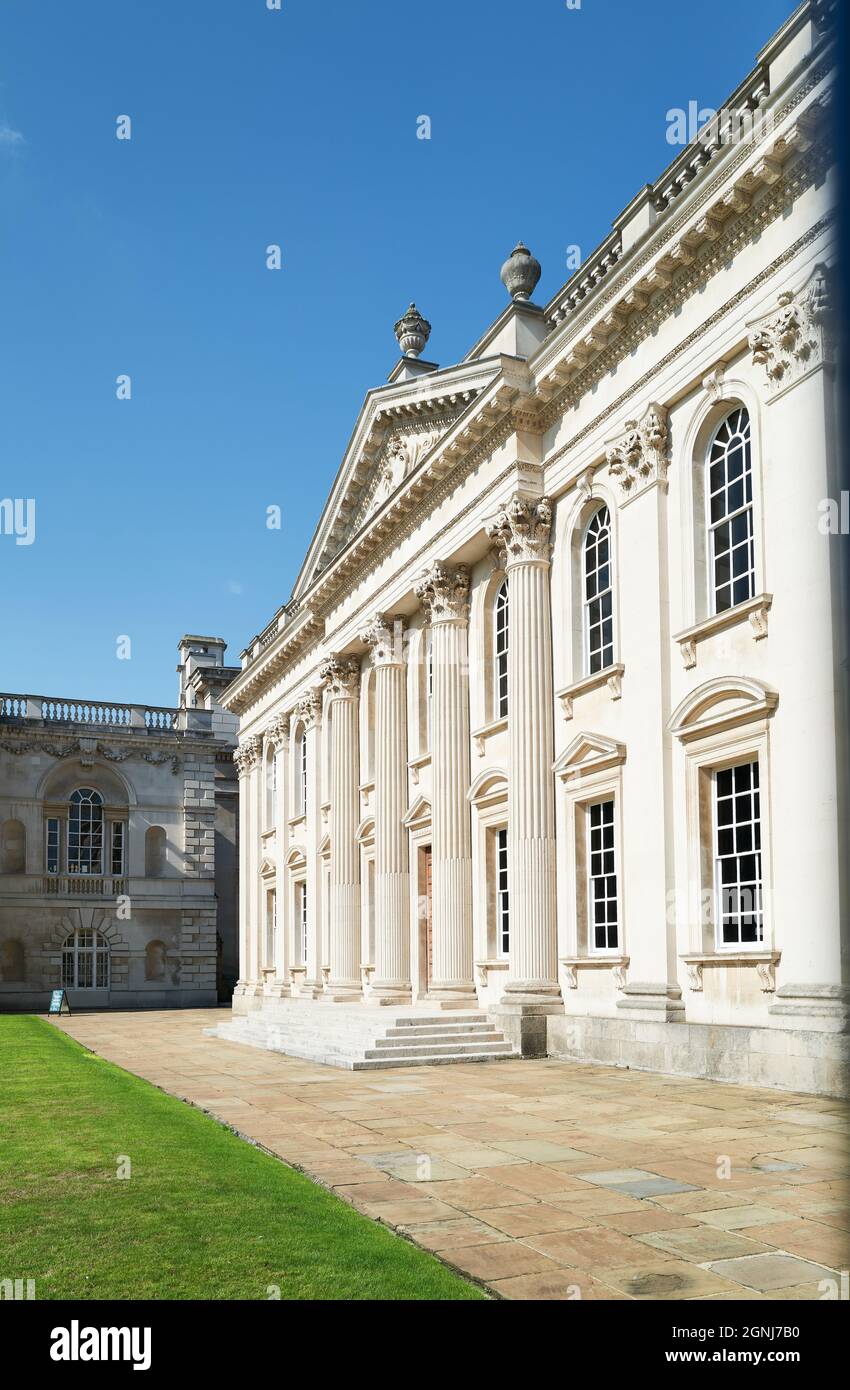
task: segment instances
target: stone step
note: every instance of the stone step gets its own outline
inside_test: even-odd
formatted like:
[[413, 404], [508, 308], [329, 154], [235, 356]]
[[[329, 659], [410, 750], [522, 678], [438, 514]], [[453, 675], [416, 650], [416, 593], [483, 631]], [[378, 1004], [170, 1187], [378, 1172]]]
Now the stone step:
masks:
[[454, 1036], [476, 1035], [481, 1032], [494, 1032], [493, 1026], [484, 1019], [476, 1023], [415, 1025], [414, 1027], [405, 1028], [394, 1026], [386, 1031], [386, 1038], [405, 1037]]
[[517, 1056], [510, 1048], [507, 1052], [498, 1054], [460, 1053], [455, 1052], [439, 1054], [432, 1054], [409, 1058], [392, 1055], [383, 1055], [380, 1060], [370, 1059], [363, 1061], [357, 1061], [347, 1064], [353, 1071], [374, 1070], [426, 1065], [496, 1062], [503, 1060], [516, 1060]]
[[203, 1031], [248, 1046], [280, 1052], [304, 1060], [350, 1069], [365, 1069], [507, 1059], [516, 1056], [513, 1047], [482, 1010], [410, 1013], [350, 1008], [333, 1008], [315, 1004], [299, 1005], [284, 1001]]
[[418, 1058], [448, 1054], [488, 1056], [509, 1054], [513, 1051], [511, 1045], [507, 1040], [466, 1043], [460, 1044], [454, 1041], [439, 1043], [430, 1042], [419, 1045], [404, 1045], [381, 1048], [380, 1044], [381, 1040], [377, 1040], [377, 1045], [373, 1048], [366, 1049], [365, 1056], [367, 1060], [378, 1059], [382, 1057], [399, 1057]]
[[412, 1047], [415, 1043], [429, 1048], [436, 1042], [446, 1042], [454, 1047], [476, 1047], [483, 1042], [504, 1042], [504, 1034], [494, 1029], [482, 1029], [480, 1033], [424, 1033], [411, 1033], [393, 1037], [375, 1038], [374, 1042], [375, 1046], [390, 1049], [398, 1047]]

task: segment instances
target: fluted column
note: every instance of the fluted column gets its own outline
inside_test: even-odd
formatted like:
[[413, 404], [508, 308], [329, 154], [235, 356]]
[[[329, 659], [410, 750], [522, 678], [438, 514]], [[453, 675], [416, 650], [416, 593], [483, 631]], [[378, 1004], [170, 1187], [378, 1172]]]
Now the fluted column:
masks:
[[330, 831], [331, 843], [330, 866], [330, 914], [329, 955], [330, 973], [324, 997], [344, 1001], [361, 997], [360, 964], [360, 915], [359, 846], [356, 840], [359, 808], [359, 759], [358, 694], [360, 675], [359, 660], [333, 657], [324, 666], [321, 674], [328, 687], [330, 730]]
[[321, 915], [318, 852], [320, 824], [321, 791], [320, 740], [322, 717], [322, 688], [312, 689], [298, 704], [298, 716], [303, 725], [306, 743], [307, 772], [305, 826], [307, 907], [307, 936], [306, 975], [300, 994], [317, 997], [322, 993], [323, 985], [321, 975]]
[[510, 915], [510, 959], [505, 998], [516, 1003], [545, 1003], [561, 995], [557, 979], [556, 900], [556, 866], [553, 763], [554, 757], [552, 647], [550, 588], [551, 506], [546, 498], [531, 502], [516, 496], [498, 515], [487, 532], [504, 554], [503, 566], [508, 576], [509, 633], [508, 662], [509, 795], [508, 822], [508, 863]]
[[378, 615], [360, 637], [370, 647], [375, 674], [375, 956], [370, 1001], [386, 1004], [407, 1003], [411, 998], [410, 965], [410, 910], [407, 832], [403, 823], [407, 807], [407, 759], [406, 672], [402, 621]]
[[239, 780], [240, 821], [239, 826], [240, 887], [239, 892], [239, 932], [240, 950], [238, 992], [244, 996], [256, 993], [259, 986], [256, 933], [258, 929], [256, 914], [258, 893], [259, 833], [258, 780], [263, 738], [255, 735], [240, 742], [235, 757]]
[[234, 761], [238, 776], [239, 790], [239, 827], [238, 842], [239, 864], [239, 975], [234, 992], [234, 997], [244, 996], [248, 991], [249, 975], [248, 953], [249, 895], [249, 851], [250, 800], [249, 775], [253, 762], [252, 739], [239, 744], [234, 754]]
[[432, 696], [432, 941], [433, 976], [429, 990], [429, 998], [462, 1007], [476, 1006], [477, 1000], [473, 980], [472, 873], [470, 808], [467, 797], [470, 783], [468, 645], [469, 577], [466, 567], [434, 563], [416, 585], [416, 592], [427, 611], [431, 628]]
[[290, 981], [289, 977], [291, 929], [288, 901], [286, 860], [289, 848], [288, 763], [290, 724], [289, 714], [274, 717], [265, 734], [274, 746], [277, 766], [276, 775], [275, 845], [276, 863], [275, 891], [276, 895], [277, 938], [275, 961], [275, 981], [271, 991], [277, 998], [290, 995]]

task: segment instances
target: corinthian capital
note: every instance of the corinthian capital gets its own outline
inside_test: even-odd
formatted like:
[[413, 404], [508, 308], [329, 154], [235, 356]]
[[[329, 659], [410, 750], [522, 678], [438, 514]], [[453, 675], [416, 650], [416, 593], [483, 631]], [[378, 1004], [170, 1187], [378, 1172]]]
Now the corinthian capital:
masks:
[[749, 344], [754, 365], [760, 366], [765, 370], [769, 391], [773, 393], [797, 380], [832, 357], [831, 308], [829, 284], [825, 267], [818, 266], [807, 284], [798, 292], [785, 291], [778, 297], [778, 311], [754, 323], [749, 336]]
[[666, 408], [652, 401], [641, 418], [626, 421], [623, 433], [608, 445], [606, 457], [611, 475], [618, 479], [624, 500], [629, 499], [651, 484], [665, 481], [667, 472], [666, 454], [668, 433]]
[[360, 663], [356, 658], [331, 656], [321, 668], [320, 675], [327, 687], [331, 698], [350, 698], [357, 694], [360, 678]]
[[234, 754], [234, 762], [237, 769], [237, 773], [240, 778], [248, 775], [257, 764], [261, 756], [262, 748], [262, 737], [254, 735], [240, 742]]
[[532, 561], [548, 561], [551, 551], [551, 534], [552, 510], [549, 498], [543, 497], [535, 501], [516, 496], [511, 501], [501, 508], [487, 528], [488, 537], [492, 540], [503, 558], [503, 568], [512, 563]]
[[465, 565], [452, 566], [436, 561], [422, 575], [415, 585], [415, 593], [427, 611], [430, 623], [467, 620], [469, 611], [469, 572]]
[[272, 719], [266, 730], [266, 740], [277, 749], [285, 745], [289, 741], [290, 727], [290, 715], [280, 715]]
[[403, 648], [403, 620], [398, 617], [391, 617], [378, 613], [360, 634], [360, 639], [370, 648], [372, 661], [374, 666], [393, 665], [401, 665], [404, 659]]
[[322, 709], [321, 689], [317, 688], [309, 691], [299, 702], [297, 706], [298, 716], [306, 728], [311, 728], [320, 721]]

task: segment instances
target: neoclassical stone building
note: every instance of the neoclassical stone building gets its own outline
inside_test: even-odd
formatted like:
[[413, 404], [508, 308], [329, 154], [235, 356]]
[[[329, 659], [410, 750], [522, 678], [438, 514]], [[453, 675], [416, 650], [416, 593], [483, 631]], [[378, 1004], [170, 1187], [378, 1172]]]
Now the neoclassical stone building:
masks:
[[369, 391], [290, 599], [247, 648], [224, 705], [240, 716], [240, 974], [230, 1035], [350, 1065], [523, 1051], [830, 1092], [838, 1088], [846, 1012], [842, 927], [847, 921], [846, 647], [840, 623], [840, 542], [821, 528], [824, 499], [837, 498], [831, 287], [834, 257], [831, 6], [807, 0], [768, 45], [715, 121], [624, 208], [605, 241], [545, 306], [531, 301], [541, 268], [521, 244], [501, 270], [510, 301], [457, 365], [442, 367], [421, 358], [431, 328], [412, 305], [395, 327], [403, 354], [385, 384]]
[[0, 695], [0, 1011], [46, 1012], [51, 989], [66, 986], [72, 1008], [188, 1007], [215, 1004], [220, 996], [228, 999], [237, 975], [237, 788], [233, 760], [237, 721], [219, 705], [219, 695], [236, 671], [223, 665], [225, 643], [217, 638], [186, 636], [180, 641], [180, 700], [172, 709], [20, 695]]

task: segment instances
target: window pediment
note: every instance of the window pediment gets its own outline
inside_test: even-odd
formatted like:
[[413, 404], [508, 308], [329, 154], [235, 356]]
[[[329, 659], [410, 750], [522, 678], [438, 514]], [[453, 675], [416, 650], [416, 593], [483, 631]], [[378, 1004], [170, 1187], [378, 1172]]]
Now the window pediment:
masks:
[[705, 683], [689, 693], [676, 709], [668, 725], [669, 730], [683, 742], [771, 716], [778, 703], [778, 693], [758, 680], [741, 677], [720, 677]]
[[415, 828], [431, 823], [431, 804], [425, 796], [419, 795], [413, 801], [403, 822], [404, 826], [409, 829]]
[[575, 737], [553, 765], [553, 771], [564, 780], [570, 780], [620, 765], [625, 762], [626, 754], [625, 745], [606, 736], [583, 732]]
[[467, 794], [470, 803], [479, 807], [506, 798], [508, 794], [508, 780], [506, 772], [500, 768], [490, 768], [481, 772], [473, 781]]

